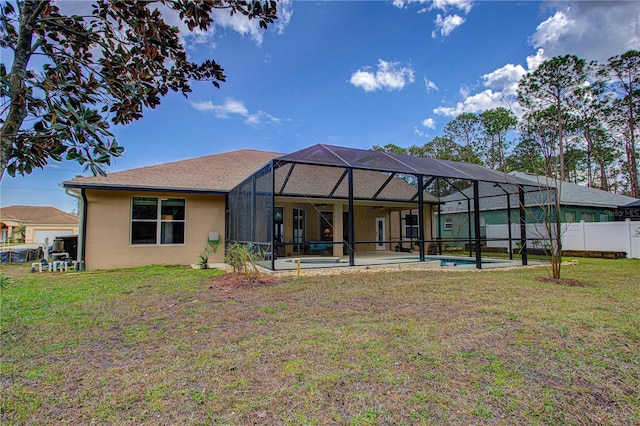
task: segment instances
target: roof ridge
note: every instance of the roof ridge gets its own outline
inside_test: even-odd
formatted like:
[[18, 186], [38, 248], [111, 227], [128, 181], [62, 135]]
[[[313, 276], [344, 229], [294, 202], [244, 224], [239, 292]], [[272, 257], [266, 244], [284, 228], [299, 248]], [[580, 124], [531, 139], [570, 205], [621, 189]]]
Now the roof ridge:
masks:
[[[135, 171], [147, 168], [162, 166], [167, 166], [179, 163], [197, 160], [207, 159], [206, 158], [218, 156], [235, 153], [248, 152], [248, 151], [258, 153], [270, 154], [281, 155], [281, 153], [251, 149], [249, 148], [244, 148], [242, 149], [227, 151], [219, 153], [203, 155], [204, 156], [193, 157], [167, 162], [147, 165], [114, 172], [112, 173], [108, 173], [108, 175], [116, 173]], [[85, 176], [88, 177], [93, 177], [91, 176]]]

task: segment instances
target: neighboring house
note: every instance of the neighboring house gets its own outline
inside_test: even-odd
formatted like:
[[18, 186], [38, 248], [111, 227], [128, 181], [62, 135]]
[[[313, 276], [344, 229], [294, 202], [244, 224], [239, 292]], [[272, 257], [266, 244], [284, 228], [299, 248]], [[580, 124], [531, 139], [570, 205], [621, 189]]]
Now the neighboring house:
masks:
[[[560, 203], [562, 207], [562, 222], [567, 223], [571, 223], [583, 221], [588, 222], [607, 222], [615, 220], [615, 212], [619, 206], [640, 201], [635, 198], [568, 182], [562, 182]], [[548, 181], [543, 177], [521, 172], [512, 172], [510, 174], [519, 178], [531, 181], [535, 184], [549, 184], [554, 187], [554, 181]]]
[[[619, 206], [640, 201], [634, 198], [567, 182], [562, 182], [560, 190], [561, 218], [562, 223], [591, 222], [607, 222], [616, 220], [617, 211]], [[440, 235], [442, 239], [463, 239], [469, 237], [468, 226], [469, 222], [465, 204], [458, 194], [443, 198], [444, 203], [440, 209]], [[519, 202], [518, 197], [510, 197], [511, 215], [507, 215], [507, 199], [506, 195], [499, 196], [501, 191], [495, 188], [490, 197], [482, 199], [480, 203], [480, 214], [481, 236], [485, 237], [486, 226], [507, 224], [510, 218], [512, 223], [517, 223]], [[526, 219], [528, 223], [543, 222], [545, 213], [544, 206], [550, 194], [545, 188], [555, 188], [555, 180], [523, 172], [513, 172], [509, 174], [523, 181], [528, 181], [532, 185], [540, 188], [528, 194], [527, 200]]]
[[0, 209], [1, 241], [18, 241], [26, 243], [36, 243], [43, 244], [47, 238], [51, 245], [54, 238], [60, 236], [78, 234], [79, 226], [79, 221], [78, 216], [65, 212], [53, 207], [47, 206], [9, 206]]
[[254, 247], [261, 247], [272, 261], [275, 256], [323, 255], [340, 256], [348, 253], [352, 265], [354, 253], [393, 251], [396, 246], [409, 247], [411, 242], [421, 237], [420, 256], [424, 260], [424, 245], [434, 239], [432, 218], [440, 197], [431, 189], [442, 179], [466, 179], [478, 187], [502, 185], [512, 191], [523, 185], [518, 179], [475, 165], [324, 145], [315, 145], [288, 155], [252, 150], [241, 150], [113, 173], [103, 177], [82, 177], [63, 182], [64, 187], [79, 200], [81, 224], [78, 250], [88, 269], [123, 267], [153, 264], [194, 264], [213, 234], [219, 236], [219, 250], [209, 258], [211, 262], [222, 262], [226, 244], [233, 242], [250, 243]]

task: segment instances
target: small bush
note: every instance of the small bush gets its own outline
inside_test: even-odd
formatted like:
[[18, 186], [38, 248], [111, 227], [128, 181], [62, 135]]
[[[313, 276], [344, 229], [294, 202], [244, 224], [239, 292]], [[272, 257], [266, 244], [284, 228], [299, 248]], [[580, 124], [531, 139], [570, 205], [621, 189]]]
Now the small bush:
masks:
[[197, 265], [199, 265], [200, 269], [208, 269], [209, 256], [216, 253], [219, 246], [219, 241], [214, 241], [208, 240], [207, 245], [204, 250], [199, 253], [198, 258]]
[[251, 246], [238, 243], [233, 243], [228, 246], [224, 259], [227, 264], [231, 265], [235, 273], [242, 273], [248, 275], [258, 275], [259, 273], [256, 263], [259, 259], [258, 255], [254, 253]]

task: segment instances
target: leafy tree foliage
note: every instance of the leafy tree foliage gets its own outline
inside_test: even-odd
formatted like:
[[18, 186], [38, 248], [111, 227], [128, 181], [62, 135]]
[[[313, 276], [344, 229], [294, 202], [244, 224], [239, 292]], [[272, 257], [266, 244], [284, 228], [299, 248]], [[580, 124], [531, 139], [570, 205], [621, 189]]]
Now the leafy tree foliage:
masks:
[[640, 188], [638, 166], [638, 150], [637, 141], [639, 129], [640, 105], [640, 51], [631, 50], [623, 54], [612, 57], [602, 69], [600, 74], [606, 78], [609, 88], [614, 94], [611, 101], [611, 123], [624, 141], [626, 160], [626, 167], [629, 179], [631, 195], [640, 199]]
[[436, 158], [444, 160], [457, 161], [461, 162], [465, 160], [466, 152], [465, 148], [453, 141], [451, 138], [436, 136], [429, 142], [422, 147], [424, 157]]
[[[584, 60], [572, 55], [553, 58], [543, 63], [538, 69], [521, 80], [518, 94], [524, 113], [519, 119], [510, 111], [504, 108], [489, 109], [479, 114], [463, 113], [446, 124], [443, 135], [422, 146], [414, 145], [407, 148], [391, 144], [376, 148], [390, 152], [476, 163], [502, 171], [525, 171], [564, 181], [583, 182], [592, 187], [628, 194], [640, 198], [638, 159], [640, 152], [638, 145], [640, 106], [640, 52], [632, 50], [611, 58], [604, 64], [594, 62], [587, 64]], [[508, 135], [517, 134], [517, 143], [508, 140]]]
[[484, 164], [477, 153], [482, 150], [483, 129], [483, 125], [479, 115], [472, 113], [464, 113], [459, 115], [445, 126], [444, 132], [444, 136], [454, 141], [464, 147], [465, 155], [464, 161], [469, 163]]
[[508, 132], [515, 130], [518, 122], [517, 118], [513, 112], [503, 107], [496, 108], [483, 111], [480, 115], [480, 119], [484, 133], [485, 146], [484, 153], [484, 162], [490, 168], [502, 171], [506, 171], [506, 154], [512, 143], [507, 137]]
[[529, 137], [520, 139], [520, 140], [514, 148], [511, 154], [506, 157], [505, 162], [507, 172], [518, 171], [539, 175], [544, 173], [544, 159], [540, 151], [536, 142], [535, 135], [529, 135]]
[[[597, 187], [608, 190], [608, 180], [606, 170], [610, 162], [607, 158], [606, 152], [613, 149], [614, 140], [608, 136], [606, 125], [607, 115], [607, 100], [604, 81], [592, 78], [597, 74], [597, 64], [591, 63], [588, 74], [590, 82], [578, 88], [574, 93], [574, 102], [575, 108], [572, 115], [572, 127], [578, 140], [574, 147], [575, 155], [571, 158], [582, 157], [584, 163], [582, 169], [586, 171], [586, 182], [589, 187]], [[600, 168], [599, 179], [599, 184], [595, 184], [594, 169]]]
[[373, 146], [373, 149], [378, 151], [399, 154], [410, 155], [418, 157], [424, 157], [455, 161], [465, 161], [466, 150], [461, 146], [456, 143], [450, 138], [437, 136], [427, 143], [421, 146], [413, 145], [407, 148], [403, 148], [394, 144], [387, 144], [383, 146]]
[[525, 118], [540, 111], [553, 112], [553, 123], [555, 131], [555, 138], [551, 141], [556, 147], [559, 158], [559, 165], [558, 176], [561, 181], [565, 180], [566, 173], [564, 160], [565, 144], [565, 133], [568, 127], [569, 113], [573, 108], [574, 93], [587, 81], [585, 66], [585, 61], [574, 55], [568, 55], [560, 57], [556, 57], [542, 63], [534, 72], [524, 76], [520, 82], [518, 92], [518, 99], [525, 112]]
[[405, 155], [409, 153], [407, 149], [394, 144], [387, 144], [383, 146], [373, 145], [373, 150], [384, 152], [397, 154], [401, 154]]
[[[99, 0], [92, 4], [92, 11], [89, 15], [65, 14], [49, 0], [28, 0], [14, 3], [6, 2], [0, 3], [0, 48], [13, 50], [11, 69], [0, 64], [0, 90], [2, 98], [0, 122], [0, 180], [6, 170], [10, 175], [31, 173], [33, 169], [44, 167], [49, 159], [59, 161], [64, 158], [77, 161], [96, 174], [102, 174], [113, 158], [121, 155], [123, 150], [109, 129], [111, 124], [126, 124], [142, 118], [144, 109], [157, 107], [165, 95], [171, 91], [189, 95], [192, 81], [208, 81], [217, 87], [226, 80], [223, 68], [211, 59], [199, 64], [189, 61], [177, 28], [168, 24], [164, 16], [175, 15], [191, 31], [209, 29], [213, 23], [212, 13], [219, 8], [259, 21], [260, 27], [265, 28], [277, 18], [277, 1], [237, 0], [192, 1], [188, 0]], [[37, 55], [38, 61], [30, 62]]]

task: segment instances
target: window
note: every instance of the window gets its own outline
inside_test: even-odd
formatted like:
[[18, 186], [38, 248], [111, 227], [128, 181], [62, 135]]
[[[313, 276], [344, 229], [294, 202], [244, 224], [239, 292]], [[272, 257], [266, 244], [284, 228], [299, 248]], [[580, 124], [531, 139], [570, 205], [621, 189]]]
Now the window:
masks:
[[591, 212], [586, 212], [588, 213], [581, 213], [581, 221], [590, 222], [594, 222], [595, 220], [595, 213]]
[[444, 230], [448, 230], [449, 231], [453, 230], [453, 218], [447, 217], [445, 217], [444, 220]]
[[405, 234], [406, 238], [414, 239], [418, 239], [418, 216], [415, 214], [405, 214]]
[[136, 245], [179, 244], [184, 244], [185, 226], [185, 199], [177, 198], [133, 197], [132, 202], [131, 229], [131, 244]]
[[566, 211], [565, 214], [565, 222], [568, 223], [572, 223], [576, 222], [576, 213], [572, 211]]

